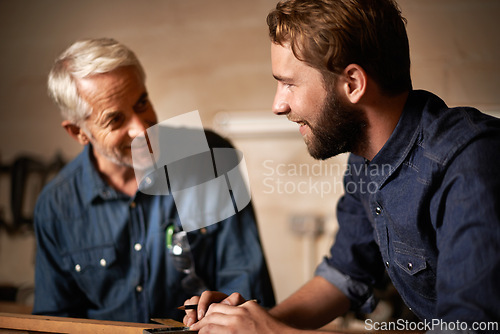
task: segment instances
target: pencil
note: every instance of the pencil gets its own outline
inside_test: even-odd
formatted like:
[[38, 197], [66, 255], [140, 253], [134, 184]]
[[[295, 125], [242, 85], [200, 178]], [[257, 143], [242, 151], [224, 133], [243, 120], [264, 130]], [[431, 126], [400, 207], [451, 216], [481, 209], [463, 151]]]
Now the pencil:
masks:
[[176, 308], [179, 310], [192, 310], [190, 309], [194, 310], [197, 309], [198, 304], [187, 304], [189, 305], [184, 305]]
[[[198, 305], [199, 304], [188, 304], [186, 305], [185, 305], [177, 307], [178, 310], [196, 310]], [[248, 301], [252, 301], [258, 303], [258, 301], [257, 299], [253, 299]]]

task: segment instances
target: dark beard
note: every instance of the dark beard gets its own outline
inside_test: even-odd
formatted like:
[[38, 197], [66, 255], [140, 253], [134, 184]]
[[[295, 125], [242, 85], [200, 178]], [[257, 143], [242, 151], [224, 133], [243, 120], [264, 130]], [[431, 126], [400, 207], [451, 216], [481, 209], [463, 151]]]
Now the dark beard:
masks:
[[309, 124], [312, 136], [305, 140], [310, 154], [314, 158], [320, 160], [324, 160], [342, 153], [349, 152], [359, 152], [366, 146], [367, 142], [366, 137], [367, 121], [366, 116], [362, 110], [343, 103], [333, 91], [329, 91], [325, 103], [322, 109], [317, 123], [313, 127]]

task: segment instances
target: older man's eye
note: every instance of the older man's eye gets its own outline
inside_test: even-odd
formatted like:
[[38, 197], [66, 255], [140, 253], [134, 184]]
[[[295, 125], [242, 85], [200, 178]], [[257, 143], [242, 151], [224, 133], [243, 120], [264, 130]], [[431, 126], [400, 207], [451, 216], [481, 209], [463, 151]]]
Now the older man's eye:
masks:
[[124, 116], [120, 114], [118, 114], [109, 119], [107, 125], [109, 127], [116, 127], [122, 123]]
[[147, 97], [143, 97], [135, 104], [134, 109], [136, 113], [140, 113], [148, 110], [149, 106], [150, 103], [148, 98]]

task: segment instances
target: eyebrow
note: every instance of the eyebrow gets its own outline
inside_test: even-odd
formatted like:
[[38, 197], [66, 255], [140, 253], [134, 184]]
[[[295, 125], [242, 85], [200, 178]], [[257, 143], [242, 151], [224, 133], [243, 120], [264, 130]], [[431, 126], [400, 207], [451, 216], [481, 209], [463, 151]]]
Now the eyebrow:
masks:
[[99, 123], [101, 125], [106, 125], [108, 122], [110, 120], [116, 116], [117, 115], [121, 113], [120, 109], [115, 111], [105, 113], [103, 118], [102, 119]]
[[[114, 110], [116, 111], [106, 112], [105, 112], [99, 123], [100, 125], [104, 125], [108, 123], [108, 121], [114, 117], [122, 112], [121, 110]], [[143, 100], [148, 98], [148, 93], [146, 92], [144, 92], [137, 100], [134, 104], [134, 106], [135, 106]]]
[[292, 84], [294, 83], [294, 79], [290, 77], [286, 77], [279, 75], [273, 74], [273, 77], [279, 82], [286, 84]]
[[286, 81], [286, 78], [283, 77], [275, 74], [273, 74], [273, 77], [278, 81], [282, 81], [280, 82]]

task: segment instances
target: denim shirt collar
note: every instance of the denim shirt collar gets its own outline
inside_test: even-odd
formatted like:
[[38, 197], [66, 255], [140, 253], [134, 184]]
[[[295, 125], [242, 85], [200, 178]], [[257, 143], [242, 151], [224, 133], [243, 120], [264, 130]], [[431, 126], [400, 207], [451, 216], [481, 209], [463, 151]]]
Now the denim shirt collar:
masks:
[[389, 173], [373, 173], [372, 181], [377, 182], [379, 190], [393, 172], [402, 164], [417, 140], [421, 131], [421, 126], [420, 122], [422, 115], [422, 110], [424, 109], [430, 94], [424, 91], [410, 91], [402, 113], [398, 122], [392, 134], [382, 148], [369, 164], [368, 168], [377, 168], [384, 171], [389, 170]]

